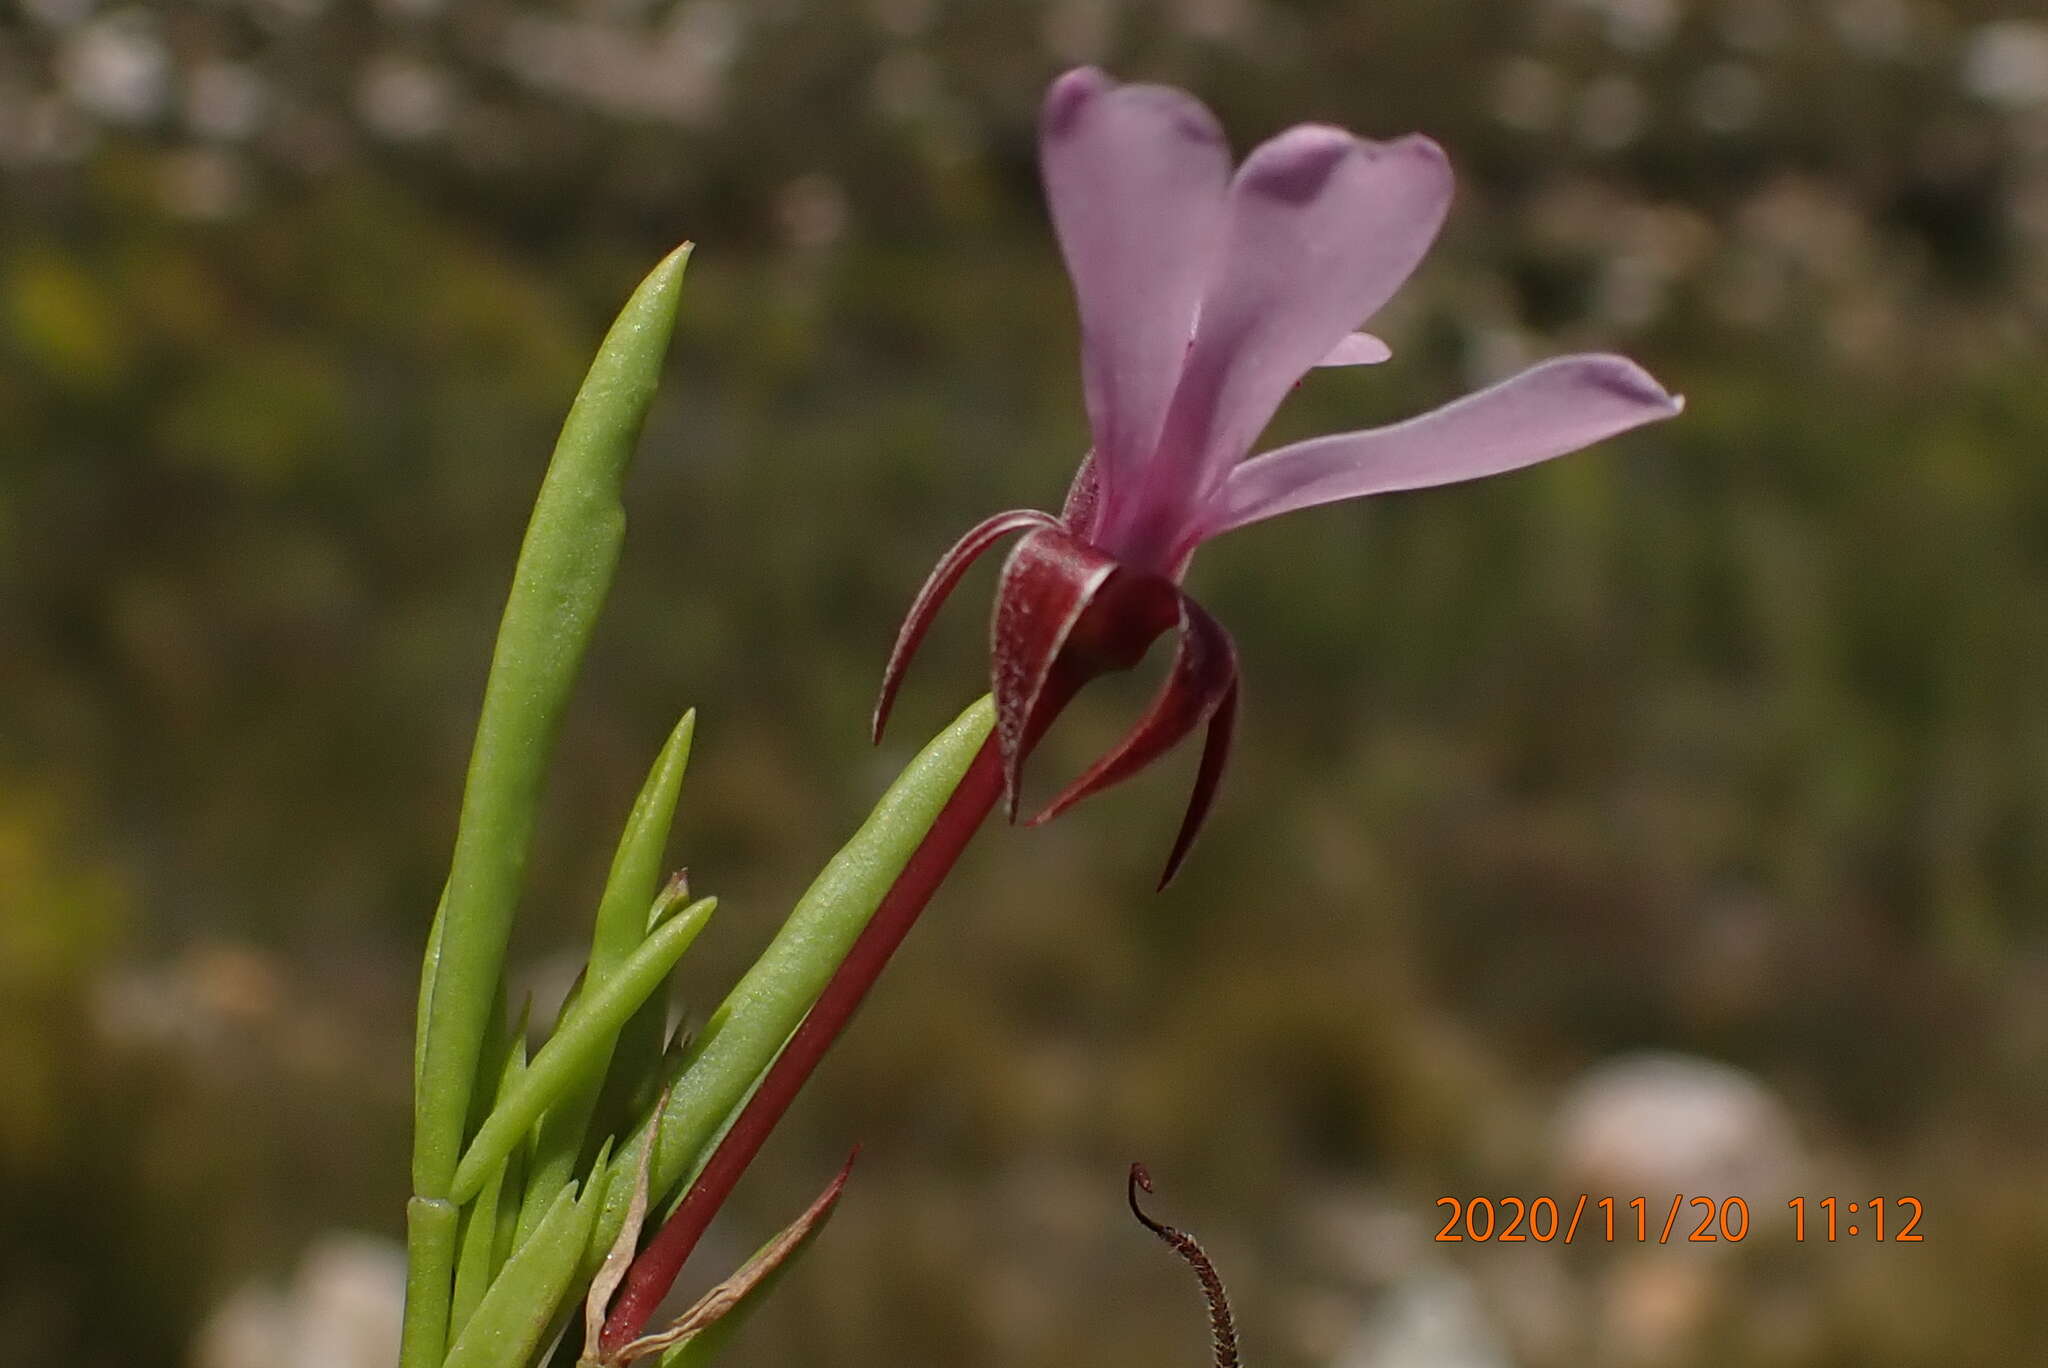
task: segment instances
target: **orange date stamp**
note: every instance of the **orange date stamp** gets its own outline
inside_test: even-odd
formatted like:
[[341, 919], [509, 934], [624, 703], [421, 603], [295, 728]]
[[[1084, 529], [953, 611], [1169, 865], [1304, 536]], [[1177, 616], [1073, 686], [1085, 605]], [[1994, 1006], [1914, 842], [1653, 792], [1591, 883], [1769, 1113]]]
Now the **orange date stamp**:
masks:
[[[1741, 1243], [1752, 1235], [1751, 1206], [1744, 1198], [1674, 1195], [1669, 1200], [1578, 1194], [1576, 1198], [1440, 1197], [1434, 1204], [1448, 1213], [1434, 1240], [1447, 1243]], [[1831, 1195], [1817, 1199], [1800, 1196], [1772, 1209], [1773, 1224], [1795, 1243], [1829, 1243], [1866, 1239], [1874, 1243], [1920, 1243], [1926, 1238], [1917, 1229], [1925, 1212], [1921, 1200], [1911, 1196], [1842, 1199]]]

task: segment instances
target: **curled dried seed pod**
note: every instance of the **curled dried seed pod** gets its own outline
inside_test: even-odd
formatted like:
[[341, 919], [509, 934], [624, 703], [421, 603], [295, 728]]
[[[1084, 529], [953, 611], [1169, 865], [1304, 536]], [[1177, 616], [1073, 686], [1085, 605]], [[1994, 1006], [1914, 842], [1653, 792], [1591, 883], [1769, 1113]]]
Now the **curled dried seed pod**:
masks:
[[1200, 1282], [1210, 1313], [1215, 1368], [1239, 1368], [1240, 1358], [1233, 1318], [1221, 1278], [1200, 1243], [1190, 1234], [1152, 1219], [1141, 1207], [1138, 1197], [1140, 1189], [1148, 1193], [1155, 1191], [1150, 1176], [1143, 1164], [1134, 1162], [1130, 1168], [1127, 1191], [1130, 1208], [1138, 1221], [1170, 1247], [1193, 1268]]

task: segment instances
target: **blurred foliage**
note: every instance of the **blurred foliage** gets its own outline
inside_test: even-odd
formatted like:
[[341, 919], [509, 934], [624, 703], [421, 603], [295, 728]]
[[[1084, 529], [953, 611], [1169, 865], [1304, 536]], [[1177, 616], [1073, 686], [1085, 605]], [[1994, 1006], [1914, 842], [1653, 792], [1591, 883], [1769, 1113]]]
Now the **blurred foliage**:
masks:
[[[1480, 0], [1136, 2], [303, 0], [23, 1], [0, 25], [0, 1173], [0, 1337], [23, 1362], [176, 1363], [208, 1301], [336, 1223], [395, 1231], [402, 1201], [409, 982], [446, 853], [489, 642], [535, 481], [589, 351], [629, 284], [677, 238], [698, 239], [666, 394], [632, 485], [627, 559], [570, 727], [532, 884], [534, 974], [582, 938], [610, 834], [678, 709], [703, 709], [680, 854], [730, 909], [684, 985], [701, 1014], [920, 738], [978, 687], [983, 635], [967, 607], [928, 646], [887, 747], [867, 749], [864, 717], [895, 619], [946, 539], [991, 509], [1056, 499], [1083, 443], [1070, 304], [1033, 180], [1032, 118], [1047, 77], [1078, 59], [1198, 89], [1243, 146], [1299, 118], [1439, 137], [1462, 175], [1447, 240], [1379, 323], [1394, 364], [1312, 377], [1275, 424], [1289, 437], [1412, 413], [1533, 357], [1582, 346], [1627, 350], [1691, 399], [1685, 418], [1522, 477], [1323, 512], [1205, 549], [1193, 586], [1238, 638], [1249, 680], [1241, 758], [1202, 849], [1170, 895], [1148, 893], [1182, 790], [1158, 773], [1043, 831], [985, 837], [742, 1197], [727, 1256], [788, 1219], [855, 1136], [870, 1148], [833, 1232], [740, 1348], [764, 1361], [1198, 1362], [1198, 1308], [1118, 1204], [1124, 1163], [1140, 1153], [1231, 1277], [1254, 1357], [1281, 1364], [1325, 1357], [1331, 1272], [1305, 1252], [1303, 1215], [1370, 1189], [1419, 1225], [1442, 1193], [1547, 1190], [1546, 1119], [1562, 1084], [1610, 1053], [1650, 1045], [1731, 1060], [1779, 1090], [1815, 1151], [1808, 1192], [1919, 1193], [1929, 1206], [1925, 1246], [1795, 1250], [1754, 1235], [1679, 1363], [2041, 1362], [2048, 1255], [2048, 608], [2048, 32], [2015, 0]], [[1466, 1250], [1527, 1364], [1632, 1362], [1593, 1334], [1600, 1254]], [[1041, 781], [1080, 766], [1145, 696], [1139, 679], [1080, 708], [1040, 754]]]

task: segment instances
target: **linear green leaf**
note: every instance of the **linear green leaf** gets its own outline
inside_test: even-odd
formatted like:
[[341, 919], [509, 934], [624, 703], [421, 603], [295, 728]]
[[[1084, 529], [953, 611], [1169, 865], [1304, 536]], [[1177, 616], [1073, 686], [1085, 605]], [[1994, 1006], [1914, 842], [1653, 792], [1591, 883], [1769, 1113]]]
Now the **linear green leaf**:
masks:
[[659, 987], [717, 907], [717, 899], [705, 897], [658, 926], [604, 985], [593, 987], [587, 981], [577, 1003], [504, 1098], [491, 1110], [462, 1159], [449, 1191], [455, 1201], [465, 1203], [477, 1195], [492, 1169], [504, 1160], [549, 1106], [600, 1069], [621, 1026]]
[[413, 1084], [416, 1103], [421, 1093], [421, 1082], [424, 1066], [428, 1019], [440, 956], [446, 904], [445, 890], [440, 898], [432, 921], [424, 959], [417, 1009], [413, 1069]]
[[[910, 762], [857, 831], [820, 873], [762, 954], [709, 1019], [662, 1113], [652, 1186], [655, 1193], [668, 1194], [700, 1165], [705, 1153], [802, 1018], [917, 848], [993, 727], [993, 708], [986, 696], [966, 710]], [[630, 1183], [607, 1182], [604, 1213], [596, 1228], [590, 1266], [603, 1257], [624, 1218]], [[614, 1172], [630, 1173], [648, 1129], [644, 1124], [623, 1148]]]
[[478, 1197], [465, 1211], [456, 1265], [449, 1319], [449, 1334], [458, 1337], [480, 1303], [497, 1270], [493, 1265], [497, 1231], [499, 1203], [506, 1165], [501, 1164], [492, 1173]]
[[417, 1080], [414, 1186], [420, 1196], [445, 1197], [461, 1153], [464, 1130], [525, 865], [546, 766], [569, 694], [615, 569], [626, 526], [619, 490], [654, 393], [674, 322], [687, 244], [665, 259], [639, 286], [606, 336], [563, 428], [529, 523], [494, 651], [465, 789], [426, 1008], [424, 1042]]
[[[514, 1155], [495, 1167], [476, 1200], [465, 1212], [456, 1265], [449, 1321], [449, 1338], [458, 1337], [498, 1271], [501, 1261], [495, 1257], [501, 1200], [519, 1201], [517, 1189], [507, 1196], [505, 1186]], [[505, 1059], [496, 1096], [508, 1095], [526, 1066], [525, 1026], [530, 1014], [530, 1004], [500, 1044]]]
[[531, 1238], [512, 1254], [447, 1354], [443, 1368], [521, 1368], [540, 1347], [575, 1276], [600, 1203], [587, 1183], [580, 1201], [574, 1187], [564, 1187]]
[[[692, 744], [696, 713], [686, 711], [659, 754], [635, 802], [616, 851], [596, 917], [591, 948], [583, 976], [586, 986], [602, 986], [649, 934], [649, 911], [664, 878], [664, 856]], [[638, 1074], [658, 1062], [666, 1013], [666, 1001], [657, 993], [624, 1024], [614, 1044], [603, 1051], [588, 1077], [548, 1108], [541, 1122], [527, 1200], [519, 1212], [519, 1237], [529, 1233], [544, 1213], [544, 1196], [571, 1177], [609, 1069]]]
[[517, 1215], [528, 1191], [528, 1147], [524, 1144], [515, 1146], [503, 1165], [499, 1203], [496, 1211], [495, 1236], [491, 1251], [491, 1276], [495, 1278], [517, 1246]]

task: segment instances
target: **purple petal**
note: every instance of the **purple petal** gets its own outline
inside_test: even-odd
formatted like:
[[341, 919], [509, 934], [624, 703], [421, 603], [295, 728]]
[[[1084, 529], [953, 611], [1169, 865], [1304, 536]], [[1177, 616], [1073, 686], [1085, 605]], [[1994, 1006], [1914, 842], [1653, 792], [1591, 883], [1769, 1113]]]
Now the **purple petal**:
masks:
[[1441, 148], [1419, 135], [1376, 145], [1329, 126], [1305, 125], [1290, 129], [1253, 151], [1234, 180], [1220, 266], [1201, 303], [1198, 331], [1137, 501], [1111, 506], [1104, 528], [1112, 547], [1147, 565], [1167, 564], [1197, 502], [1216, 488], [1247, 451], [1291, 386], [1391, 295], [1417, 265], [1443, 221], [1451, 197], [1451, 173]]
[[1153, 447], [1180, 372], [1195, 314], [1221, 237], [1230, 167], [1229, 150], [1215, 118], [1186, 93], [1160, 86], [1118, 86], [1098, 70], [1083, 68], [1058, 79], [1048, 92], [1040, 124], [1041, 165], [1049, 206], [1075, 291], [1081, 327], [1085, 397], [1106, 495], [1114, 501]]
[[1381, 364], [1391, 359], [1392, 353], [1387, 343], [1370, 333], [1354, 332], [1343, 338], [1316, 363], [1316, 367], [1331, 367]]
[[1394, 426], [1321, 438], [1284, 447], [1239, 466], [1230, 475], [1205, 519], [1205, 537], [1288, 511], [1359, 496], [1447, 484], [1509, 471], [1567, 453], [1634, 427], [1678, 414], [1684, 405], [1635, 363], [1615, 355], [1582, 355], [1552, 359], [1485, 390]]
[[902, 624], [888, 660], [871, 724], [872, 741], [880, 741], [902, 677], [939, 609], [971, 564], [1004, 536], [1026, 528], [1054, 525], [1051, 516], [1035, 510], [1014, 510], [994, 515], [966, 533], [939, 561], [920, 590]]

